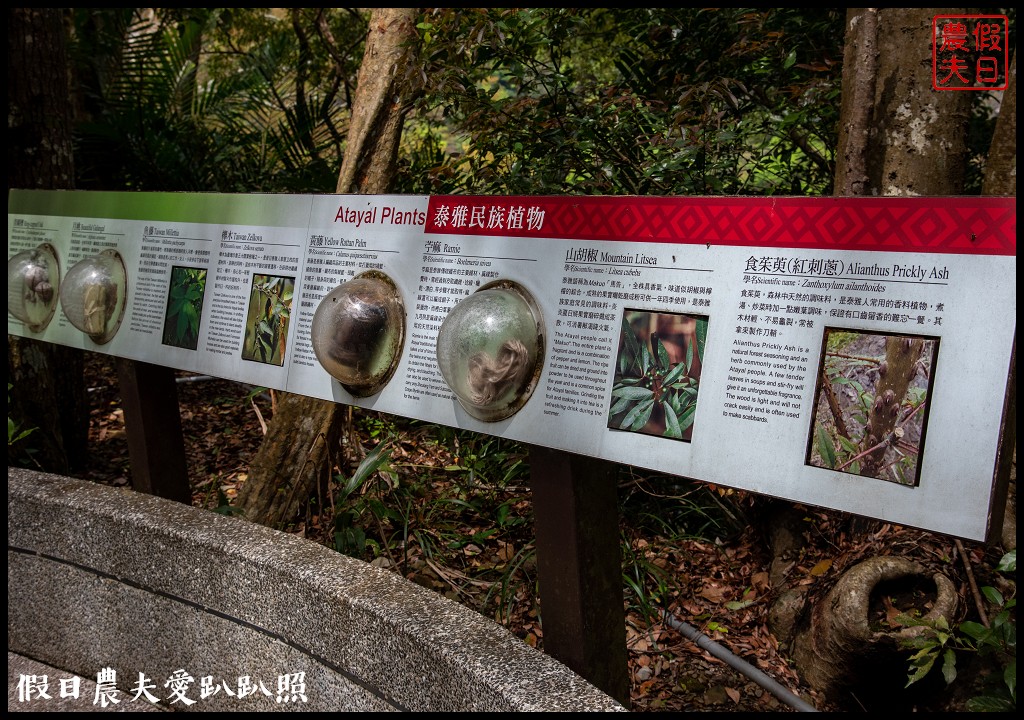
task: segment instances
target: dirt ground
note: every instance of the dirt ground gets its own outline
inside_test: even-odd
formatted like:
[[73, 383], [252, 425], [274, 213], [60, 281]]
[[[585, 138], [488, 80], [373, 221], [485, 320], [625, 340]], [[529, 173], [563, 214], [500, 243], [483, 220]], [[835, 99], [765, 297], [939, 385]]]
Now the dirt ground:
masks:
[[[639, 712], [796, 712], [801, 701], [823, 711], [859, 712], [870, 710], [855, 695], [829, 700], [807, 687], [768, 628], [768, 610], [776, 595], [767, 578], [771, 559], [763, 530], [757, 527], [759, 499], [719, 495], [744, 513], [736, 530], [717, 537], [667, 537], [640, 523], [633, 525], [633, 495], [644, 495], [645, 507], [662, 508], [658, 521], [667, 523], [680, 502], [673, 487], [644, 480], [628, 479], [622, 482], [627, 626], [632, 710]], [[962, 618], [977, 617], [970, 580], [983, 584], [993, 580], [990, 573], [1002, 548], [955, 542], [952, 538], [808, 508], [804, 517], [806, 546], [790, 559], [788, 574], [791, 584], [805, 587], [812, 601], [819, 600], [838, 573], [878, 550], [906, 555], [952, 577], [962, 597]], [[195, 507], [225, 510], [245, 481], [249, 463], [263, 436], [262, 426], [272, 415], [271, 396], [240, 384], [181, 373], [178, 388]], [[114, 485], [130, 485], [130, 465], [113, 361], [99, 354], [86, 354], [92, 421], [90, 432], [91, 460], [81, 477]], [[411, 579], [473, 606], [484, 595], [472, 589], [484, 585], [483, 561], [490, 547], [481, 540], [481, 552], [467, 561], [465, 543], [457, 566], [437, 557], [426, 563], [412, 548], [401, 571]], [[539, 622], [535, 585], [523, 583], [503, 621], [523, 641], [543, 650], [543, 630]], [[910, 711], [961, 711], [968, 682], [962, 680], [949, 689], [929, 683], [927, 691], [893, 698], [888, 708]], [[782, 688], [781, 696], [703, 649], [674, 628], [678, 621], [696, 629], [722, 649]], [[398, 451], [416, 454], [414, 466], [433, 462], [449, 469], [460, 461], [437, 449], [426, 451], [412, 433]], [[499, 542], [529, 544], [531, 532], [528, 488], [519, 488], [514, 512], [522, 513], [521, 540], [509, 535]], [[309, 516], [288, 530], [330, 545], [324, 516]], [[364, 450], [374, 443], [372, 422], [356, 426]], [[668, 621], [640, 600], [652, 598], [672, 615]], [[646, 576], [632, 575], [639, 589], [629, 584], [631, 568], [646, 567]], [[873, 609], [881, 623], [891, 611], [891, 606]], [[463, 593], [458, 590], [459, 574], [468, 579]], [[483, 604], [475, 609], [490, 615], [494, 611]], [[652, 578], [664, 578], [664, 586], [654, 587]], [[496, 555], [509, 551], [498, 543]]]

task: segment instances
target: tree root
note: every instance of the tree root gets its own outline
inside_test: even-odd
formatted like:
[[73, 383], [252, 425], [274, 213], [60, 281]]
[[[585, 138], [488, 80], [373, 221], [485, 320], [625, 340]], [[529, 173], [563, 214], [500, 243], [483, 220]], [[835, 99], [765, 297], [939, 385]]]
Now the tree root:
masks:
[[[886, 624], [872, 626], [870, 614], [874, 593], [876, 598], [884, 583], [899, 581], [928, 581], [927, 570], [921, 564], [899, 557], [873, 557], [858, 564], [846, 572], [824, 598], [812, 609], [810, 627], [796, 638], [793, 656], [801, 675], [810, 686], [833, 698], [867, 680], [876, 686], [881, 668], [890, 665], [900, 669], [896, 689], [904, 684], [908, 653], [900, 642], [925, 632], [928, 628], [890, 626]], [[923, 617], [929, 621], [943, 617], [952, 625], [959, 605], [959, 599], [954, 584], [944, 575], [937, 573], [930, 577], [933, 586], [931, 608]], [[912, 608], [895, 608], [907, 614], [912, 612]]]

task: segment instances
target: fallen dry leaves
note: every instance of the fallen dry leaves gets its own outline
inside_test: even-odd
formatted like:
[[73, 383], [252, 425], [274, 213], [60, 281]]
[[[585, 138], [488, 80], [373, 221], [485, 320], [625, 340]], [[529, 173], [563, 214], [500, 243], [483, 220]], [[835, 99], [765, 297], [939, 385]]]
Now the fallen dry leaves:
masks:
[[[645, 587], [677, 620], [692, 626], [822, 710], [839, 710], [807, 690], [766, 625], [773, 592], [767, 570], [771, 562], [765, 540], [753, 524], [723, 539], [663, 537], [659, 533], [632, 527], [623, 519], [623, 533], [633, 553], [662, 578], [663, 587]], [[795, 711], [770, 693], [679, 634], [629, 590], [625, 595], [632, 706], [635, 711], [666, 712], [696, 711], [781, 712]], [[222, 379], [179, 383], [178, 390], [195, 506], [211, 509], [228, 507], [247, 477], [249, 463], [259, 445], [273, 412], [271, 396]], [[807, 513], [814, 521], [807, 548], [792, 564], [790, 583], [807, 587], [811, 601], [819, 599], [834, 578], [881, 547], [891, 554], [901, 553], [956, 576], [952, 541], [893, 525], [852, 522], [841, 514]], [[531, 549], [532, 520], [528, 490], [509, 500], [509, 517], [524, 518], [521, 536], [488, 537], [494, 518], [468, 519], [458, 531], [475, 540], [461, 544], [451, 558], [428, 557], [420, 545], [411, 540], [398, 562], [407, 578], [472, 606], [494, 590], [494, 576]], [[90, 448], [92, 457], [83, 477], [113, 485], [129, 485], [130, 467], [114, 369], [109, 357], [87, 352], [91, 407]], [[408, 428], [393, 442], [392, 462], [405, 468], [438, 468], [437, 488], [447, 490], [444, 472], [464, 461], [457, 446], [451, 453], [426, 439], [423, 428]], [[526, 580], [509, 592], [507, 606], [486, 609], [531, 647], [544, 648], [539, 607], [526, 563]], [[332, 501], [298, 521], [292, 531], [330, 545]], [[349, 447], [360, 449], [355, 464], [376, 441], [363, 432], [349, 439]], [[892, 620], [896, 605], [878, 609], [879, 621]], [[736, 492], [714, 487], [719, 497], [736, 503]], [[984, 559], [985, 548], [967, 550], [976, 563]], [[422, 540], [437, 539], [426, 526]], [[393, 568], [392, 559], [378, 558]]]

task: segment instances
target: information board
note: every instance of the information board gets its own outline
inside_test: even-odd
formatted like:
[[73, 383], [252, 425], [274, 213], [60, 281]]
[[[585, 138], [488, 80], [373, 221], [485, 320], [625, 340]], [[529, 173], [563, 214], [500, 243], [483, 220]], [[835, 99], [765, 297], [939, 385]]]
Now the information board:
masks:
[[[1010, 381], [1014, 370], [1016, 306], [1016, 216], [1013, 198], [845, 198], [449, 197], [10, 191], [8, 224], [9, 333], [359, 406], [981, 541], [992, 529]], [[370, 276], [385, 278], [401, 303], [404, 327], [393, 363], [381, 387], [357, 393], [324, 370], [311, 340], [316, 311], [345, 283]], [[506, 287], [527, 298], [538, 330], [528, 366], [520, 363], [518, 339], [473, 352], [444, 339], [445, 320], [486, 289]], [[499, 394], [521, 381], [507, 412], [483, 416], [465, 398]], [[116, 255], [125, 279], [104, 279], [104, 293], [85, 296], [90, 280]], [[449, 336], [478, 329], [470, 323], [448, 331]], [[452, 392], [465, 371], [467, 392]]]

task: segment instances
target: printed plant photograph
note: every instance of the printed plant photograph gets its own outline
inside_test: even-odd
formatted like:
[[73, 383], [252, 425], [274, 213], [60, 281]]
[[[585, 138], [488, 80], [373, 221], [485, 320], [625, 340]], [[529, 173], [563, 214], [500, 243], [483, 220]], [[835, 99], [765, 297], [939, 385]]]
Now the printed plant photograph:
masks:
[[162, 339], [162, 344], [192, 350], [197, 350], [207, 275], [207, 269], [176, 266], [172, 268]]
[[280, 366], [283, 365], [287, 341], [288, 328], [295, 281], [294, 277], [277, 276], [254, 274], [249, 303], [242, 354], [242, 359]]
[[807, 464], [913, 487], [918, 485], [928, 411], [931, 381], [939, 343], [937, 338], [912, 335], [889, 335], [835, 328], [825, 328], [822, 357], [818, 373], [814, 419], [808, 441]]
[[708, 325], [708, 317], [680, 314], [626, 309], [623, 316], [608, 419], [608, 428], [666, 437], [687, 442], [691, 441]]

